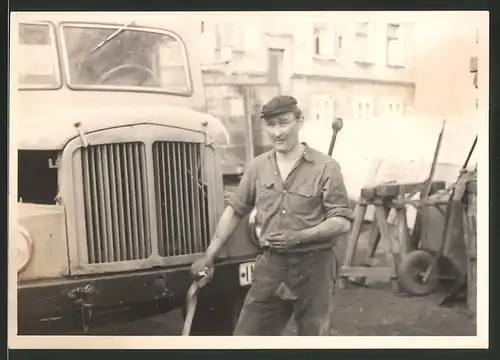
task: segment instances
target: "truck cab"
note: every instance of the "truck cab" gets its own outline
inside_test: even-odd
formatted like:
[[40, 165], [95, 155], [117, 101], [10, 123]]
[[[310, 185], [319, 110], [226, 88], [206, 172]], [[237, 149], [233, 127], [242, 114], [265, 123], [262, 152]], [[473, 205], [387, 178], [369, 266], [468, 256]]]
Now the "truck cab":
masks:
[[[17, 256], [14, 260], [18, 279], [18, 330], [21, 335], [48, 333], [53, 334], [84, 330], [111, 322], [133, 320], [169, 311], [182, 306], [192, 280], [189, 270], [191, 263], [206, 250], [225, 205], [220, 147], [228, 143], [227, 131], [218, 119], [205, 113], [205, 101], [196, 41], [196, 25], [172, 15], [141, 15], [140, 22], [132, 15], [42, 13], [18, 13], [13, 19], [15, 65], [12, 69], [17, 90], [13, 105], [17, 117], [11, 121], [18, 160], [17, 205], [15, 221], [10, 230], [10, 245], [16, 248]], [[251, 280], [252, 262], [259, 250], [248, 231], [248, 221], [243, 221], [232, 242], [222, 250], [217, 261], [215, 278], [202, 292], [193, 330], [211, 334], [229, 334]]]

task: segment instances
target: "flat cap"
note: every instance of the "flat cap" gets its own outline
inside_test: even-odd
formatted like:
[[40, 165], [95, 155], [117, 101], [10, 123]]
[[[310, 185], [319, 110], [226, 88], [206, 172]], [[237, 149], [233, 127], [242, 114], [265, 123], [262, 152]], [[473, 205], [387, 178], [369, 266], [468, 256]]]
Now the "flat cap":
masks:
[[275, 116], [294, 111], [297, 107], [297, 100], [291, 96], [281, 95], [275, 97], [265, 104], [262, 108], [261, 114], [261, 118], [268, 119]]

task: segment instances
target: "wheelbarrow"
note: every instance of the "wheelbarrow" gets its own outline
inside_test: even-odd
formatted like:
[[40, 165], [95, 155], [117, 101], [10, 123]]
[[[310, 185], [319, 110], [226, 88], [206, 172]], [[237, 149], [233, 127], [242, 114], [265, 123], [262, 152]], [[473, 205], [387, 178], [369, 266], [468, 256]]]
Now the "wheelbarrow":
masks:
[[[464, 238], [463, 219], [464, 206], [463, 199], [467, 183], [470, 178], [467, 166], [477, 141], [476, 137], [466, 160], [454, 185], [445, 193], [435, 195], [431, 202], [435, 210], [428, 205], [418, 213], [421, 222], [416, 249], [405, 256], [398, 266], [398, 281], [402, 289], [410, 295], [419, 296], [426, 295], [434, 291], [442, 280], [451, 280], [453, 285], [442, 303], [460, 290], [464, 288], [465, 280], [467, 276], [466, 267], [466, 251]], [[442, 228], [438, 218], [437, 226], [432, 229], [432, 220], [437, 218], [439, 213], [444, 217]], [[430, 244], [429, 240], [436, 237], [440, 238], [440, 244]], [[439, 237], [439, 227], [442, 235]], [[444, 205], [445, 209], [440, 208]]]

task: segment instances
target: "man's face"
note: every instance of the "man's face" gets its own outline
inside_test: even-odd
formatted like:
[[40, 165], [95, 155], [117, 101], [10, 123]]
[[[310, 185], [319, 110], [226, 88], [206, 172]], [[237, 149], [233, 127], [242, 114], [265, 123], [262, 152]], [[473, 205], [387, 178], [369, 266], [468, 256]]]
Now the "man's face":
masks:
[[294, 113], [290, 112], [288, 113], [282, 114], [272, 118], [265, 120], [266, 124], [266, 131], [272, 142], [275, 150], [282, 153], [286, 153], [296, 146], [299, 142], [299, 134], [298, 134], [302, 124], [302, 118], [298, 119], [295, 117]]

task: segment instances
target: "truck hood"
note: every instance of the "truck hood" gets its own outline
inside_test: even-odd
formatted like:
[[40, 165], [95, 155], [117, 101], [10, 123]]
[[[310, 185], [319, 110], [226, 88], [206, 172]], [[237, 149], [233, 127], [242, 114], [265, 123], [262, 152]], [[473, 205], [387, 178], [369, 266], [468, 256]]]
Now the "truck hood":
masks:
[[206, 122], [211, 135], [219, 142], [225, 143], [229, 142], [229, 135], [221, 121], [212, 116], [186, 108], [168, 105], [143, 107], [139, 106], [100, 106], [92, 109], [73, 107], [45, 108], [38, 105], [34, 108], [19, 109], [13, 137], [18, 149], [55, 150], [61, 150], [69, 140], [79, 136], [74, 123], [80, 123], [82, 131], [86, 133], [98, 131], [116, 127], [131, 126], [141, 124], [147, 124], [176, 127], [198, 132], [204, 131], [202, 124]]

